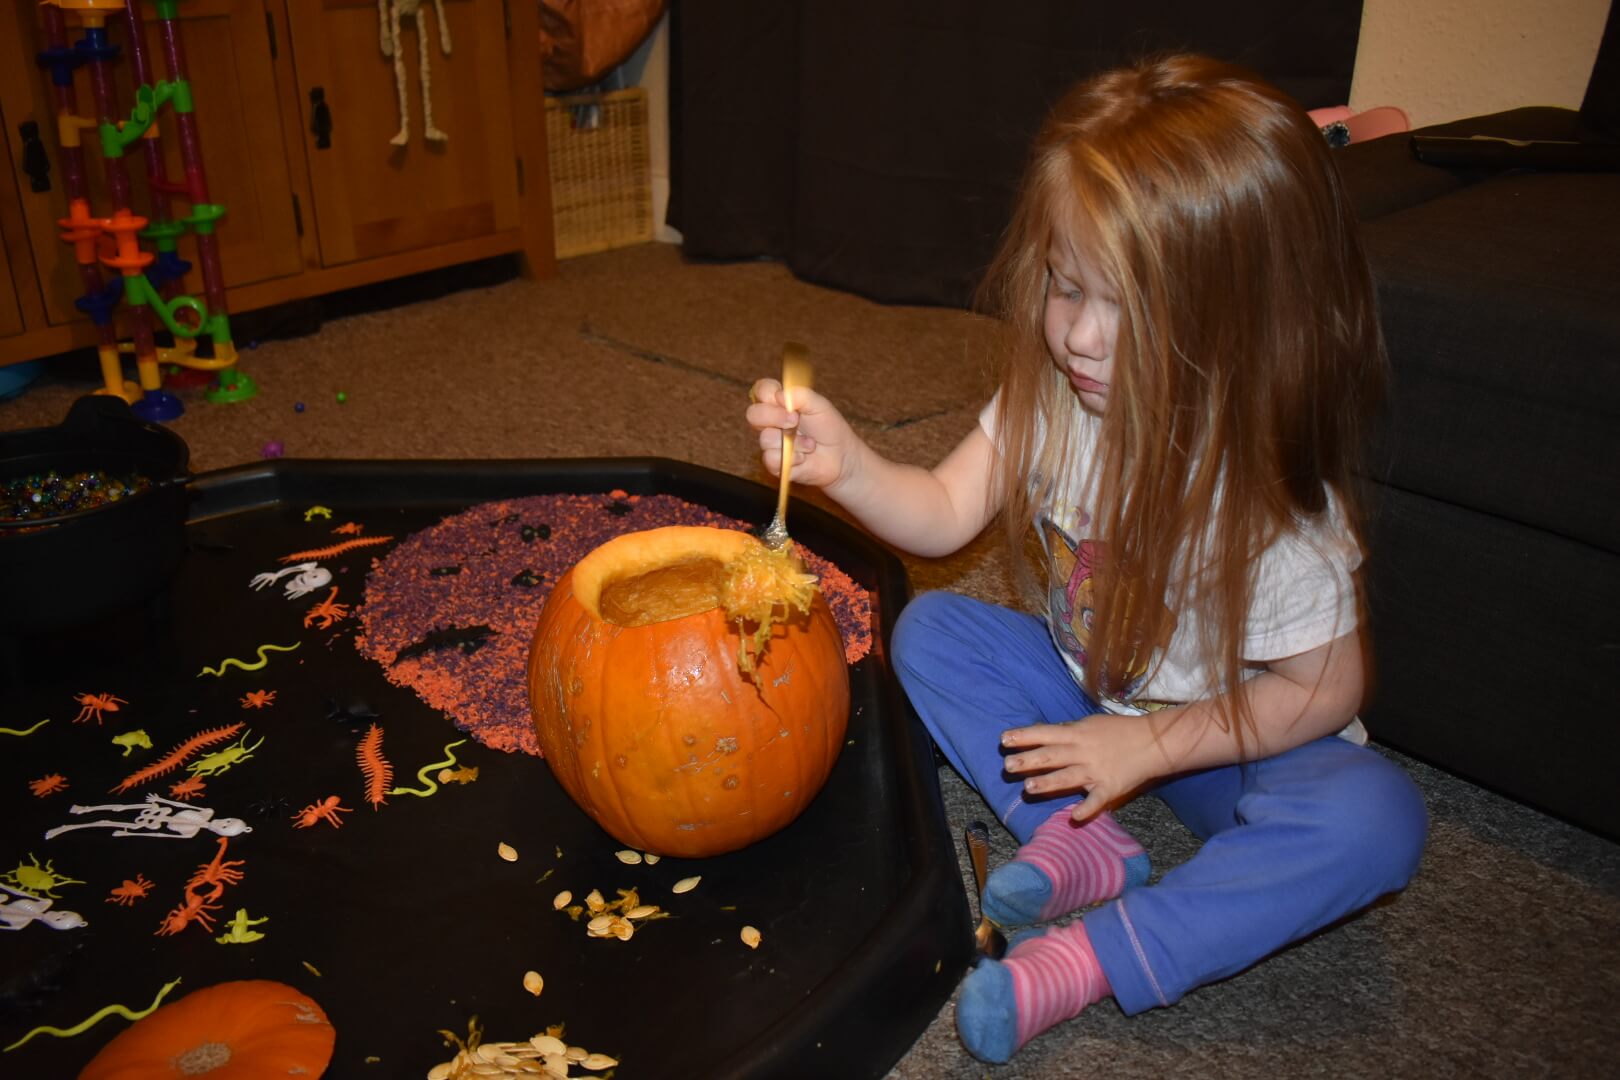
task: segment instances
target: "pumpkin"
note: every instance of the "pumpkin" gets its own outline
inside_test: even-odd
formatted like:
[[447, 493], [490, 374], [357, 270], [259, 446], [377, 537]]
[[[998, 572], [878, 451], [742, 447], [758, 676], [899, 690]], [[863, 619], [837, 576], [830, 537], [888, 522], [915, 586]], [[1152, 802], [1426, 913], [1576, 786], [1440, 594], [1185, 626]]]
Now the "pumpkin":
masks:
[[554, 587], [539, 617], [529, 655], [528, 688], [538, 744], [560, 786], [602, 829], [626, 846], [665, 856], [702, 857], [736, 850], [781, 830], [801, 813], [825, 784], [843, 744], [849, 712], [849, 680], [840, 633], [825, 600], [789, 550], [774, 553], [746, 532], [706, 527], [673, 526], [617, 536], [582, 558]]
[[290, 986], [270, 980], [229, 981], [198, 990], [145, 1016], [108, 1043], [79, 1074], [78, 1080], [169, 1080], [173, 1078], [207, 1077], [211, 1080], [253, 1080], [294, 1076], [316, 1078], [324, 1072], [332, 1056], [336, 1032], [317, 1003]]

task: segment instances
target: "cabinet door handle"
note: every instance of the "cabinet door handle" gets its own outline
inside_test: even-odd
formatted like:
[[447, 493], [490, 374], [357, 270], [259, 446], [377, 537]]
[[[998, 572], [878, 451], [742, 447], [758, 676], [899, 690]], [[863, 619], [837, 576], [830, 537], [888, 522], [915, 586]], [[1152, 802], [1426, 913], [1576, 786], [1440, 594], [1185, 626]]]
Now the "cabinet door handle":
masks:
[[311, 120], [311, 132], [316, 137], [316, 149], [329, 149], [331, 145], [331, 136], [333, 125], [329, 106], [325, 99], [324, 88], [319, 86], [310, 88], [309, 97], [312, 109]]
[[19, 128], [23, 150], [22, 156], [23, 168], [30, 178], [31, 191], [36, 192], [46, 192], [52, 190], [49, 176], [51, 165], [45, 146], [39, 135], [39, 128], [36, 121], [21, 121]]

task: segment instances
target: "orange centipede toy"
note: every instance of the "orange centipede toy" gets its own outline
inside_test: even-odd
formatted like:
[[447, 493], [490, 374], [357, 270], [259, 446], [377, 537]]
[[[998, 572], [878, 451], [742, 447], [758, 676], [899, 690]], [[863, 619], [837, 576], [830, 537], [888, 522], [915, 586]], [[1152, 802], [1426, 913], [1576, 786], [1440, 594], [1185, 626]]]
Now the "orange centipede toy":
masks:
[[357, 760], [366, 782], [365, 799], [373, 805], [374, 810], [386, 802], [386, 796], [392, 784], [393, 766], [382, 753], [383, 732], [381, 726], [373, 722], [358, 746], [356, 752]]
[[114, 794], [120, 794], [176, 769], [195, 752], [205, 747], [230, 739], [245, 726], [245, 721], [199, 732], [177, 745], [158, 760], [132, 774], [111, 790]]
[[317, 560], [336, 556], [353, 549], [377, 545], [389, 542], [394, 538], [391, 536], [357, 538], [326, 547], [297, 552], [281, 557], [279, 561], [283, 563], [291, 563]]

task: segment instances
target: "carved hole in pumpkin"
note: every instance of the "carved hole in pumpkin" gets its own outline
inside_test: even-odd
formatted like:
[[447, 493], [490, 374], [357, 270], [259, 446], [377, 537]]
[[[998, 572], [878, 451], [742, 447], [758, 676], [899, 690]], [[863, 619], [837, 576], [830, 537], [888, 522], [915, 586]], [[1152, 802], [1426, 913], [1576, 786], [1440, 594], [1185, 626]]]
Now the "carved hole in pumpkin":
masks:
[[711, 557], [700, 557], [659, 567], [611, 580], [603, 587], [598, 603], [602, 618], [607, 622], [626, 627], [636, 627], [677, 619], [711, 610], [719, 606], [722, 587], [727, 575], [727, 565]]

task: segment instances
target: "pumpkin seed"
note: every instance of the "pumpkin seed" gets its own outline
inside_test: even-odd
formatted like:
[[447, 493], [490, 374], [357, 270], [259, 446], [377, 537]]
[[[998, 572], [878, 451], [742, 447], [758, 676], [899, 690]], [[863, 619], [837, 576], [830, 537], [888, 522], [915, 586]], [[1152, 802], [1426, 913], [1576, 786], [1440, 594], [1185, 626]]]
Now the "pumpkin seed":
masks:
[[539, 996], [543, 990], [544, 980], [536, 971], [530, 970], [523, 975], [522, 982], [525, 989], [534, 996]]
[[645, 918], [654, 914], [660, 910], [657, 905], [642, 904], [633, 908], [625, 913], [625, 918], [633, 920]]
[[603, 934], [607, 933], [615, 917], [610, 915], [602, 914], [591, 919], [587, 926], [587, 930], [592, 933], [599, 934]]
[[515, 862], [518, 858], [518, 853], [512, 846], [504, 842], [499, 844], [497, 851], [500, 857], [504, 860], [510, 862]]
[[599, 913], [606, 909], [606, 904], [599, 890], [594, 889], [585, 897], [585, 902], [588, 909], [594, 913]]
[[478, 1046], [473, 1053], [484, 1063], [494, 1063], [498, 1057], [502, 1056], [503, 1052], [497, 1044], [485, 1043]]
[[448, 1080], [452, 1076], [454, 1065], [453, 1061], [436, 1065], [427, 1073], [427, 1080]]
[[619, 1064], [617, 1060], [607, 1055], [599, 1053], [592, 1053], [580, 1062], [581, 1066], [592, 1071], [597, 1071], [613, 1067]]
[[751, 949], [756, 949], [759, 945], [761, 941], [761, 934], [757, 929], [750, 925], [742, 928], [740, 935], [742, 942]]
[[701, 880], [701, 876], [693, 876], [684, 878], [674, 884], [671, 891], [676, 894], [683, 894], [690, 891], [696, 887]]
[[570, 1045], [566, 1048], [565, 1055], [570, 1062], [580, 1062], [589, 1056], [589, 1052], [582, 1047]]
[[634, 935], [634, 927], [629, 921], [623, 918], [616, 917], [610, 929], [611, 935], [622, 941], [627, 941]]
[[642, 861], [642, 855], [634, 850], [624, 849], [615, 852], [616, 858], [622, 863], [629, 865], [639, 865]]
[[572, 899], [572, 893], [568, 890], [563, 890], [554, 898], [553, 903], [554, 910], [561, 910], [571, 903]]
[[563, 1054], [566, 1050], [566, 1046], [560, 1039], [548, 1034], [537, 1034], [529, 1040], [531, 1046], [542, 1055], [549, 1056], [555, 1056]]
[[644, 856], [645, 863], [649, 865], [654, 865], [660, 860], [660, 856], [652, 853], [646, 853]]

